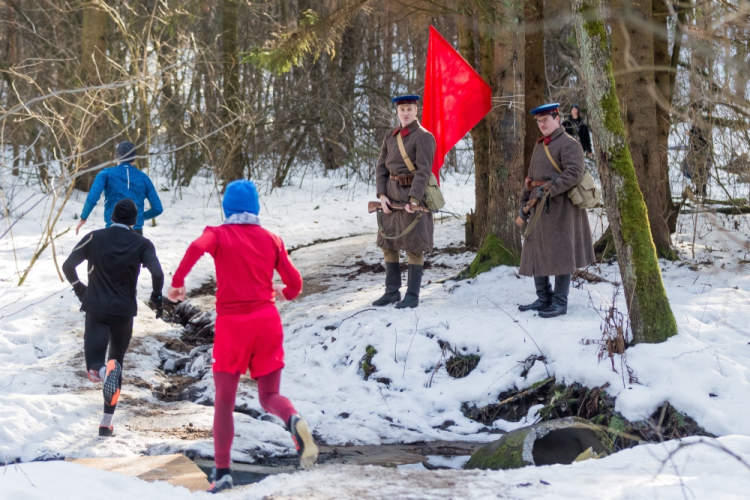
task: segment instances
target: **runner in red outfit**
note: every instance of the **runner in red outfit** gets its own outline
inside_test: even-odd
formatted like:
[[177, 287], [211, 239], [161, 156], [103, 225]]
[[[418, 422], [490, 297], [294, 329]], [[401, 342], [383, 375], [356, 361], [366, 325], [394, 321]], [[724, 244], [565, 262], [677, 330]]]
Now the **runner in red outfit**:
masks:
[[[280, 317], [274, 300], [294, 300], [302, 290], [302, 277], [289, 259], [282, 241], [278, 236], [260, 227], [257, 215], [259, 210], [257, 190], [252, 182], [240, 179], [229, 184], [224, 195], [223, 206], [226, 217], [224, 224], [218, 227], [207, 227], [201, 237], [191, 244], [174, 275], [168, 293], [170, 300], [184, 300], [186, 291], [184, 283], [185, 277], [204, 253], [210, 253], [215, 260], [217, 288], [215, 339], [213, 353], [213, 369], [216, 388], [214, 430], [216, 468], [211, 491], [216, 492], [233, 487], [230, 472], [230, 451], [234, 435], [233, 412], [239, 379], [249, 368], [251, 377], [257, 380], [260, 403], [265, 410], [283, 419], [295, 442], [302, 467], [306, 469], [315, 463], [318, 452], [307, 423], [299, 416], [290, 401], [279, 394], [281, 371], [284, 366], [283, 331]], [[286, 286], [273, 284], [274, 269], [278, 272]]]

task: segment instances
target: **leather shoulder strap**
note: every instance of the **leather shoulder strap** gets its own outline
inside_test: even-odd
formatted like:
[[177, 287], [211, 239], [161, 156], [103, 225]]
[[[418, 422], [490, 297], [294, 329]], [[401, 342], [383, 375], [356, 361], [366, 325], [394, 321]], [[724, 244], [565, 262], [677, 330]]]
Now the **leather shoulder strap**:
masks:
[[398, 146], [403, 160], [408, 168], [412, 172], [416, 170], [414, 165], [406, 152], [402, 137], [400, 133], [396, 134]]
[[546, 154], [548, 158], [554, 167], [558, 172], [562, 174], [562, 171], [558, 165], [553, 158], [548, 148], [547, 144], [542, 143]]

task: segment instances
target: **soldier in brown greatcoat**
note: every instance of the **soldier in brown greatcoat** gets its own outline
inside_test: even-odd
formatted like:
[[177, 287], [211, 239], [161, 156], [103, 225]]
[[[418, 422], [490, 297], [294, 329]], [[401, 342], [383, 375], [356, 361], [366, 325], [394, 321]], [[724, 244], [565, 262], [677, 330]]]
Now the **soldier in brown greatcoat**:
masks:
[[[386, 270], [386, 293], [372, 304], [379, 307], [397, 302], [396, 309], [418, 307], [425, 252], [433, 249], [433, 218], [430, 212], [415, 212], [414, 206], [424, 206], [423, 197], [429, 181], [437, 143], [432, 134], [422, 127], [416, 117], [419, 96], [408, 95], [392, 98], [397, 108], [400, 126], [386, 135], [376, 169], [376, 187], [382, 210], [382, 231], [378, 232], [377, 245], [383, 250]], [[401, 301], [401, 275], [399, 267], [399, 253], [402, 249], [408, 254], [408, 271], [407, 292]], [[412, 173], [402, 156], [398, 142], [399, 134], [407, 155], [415, 168]], [[405, 205], [405, 210], [390, 209], [391, 201]], [[414, 228], [408, 228], [418, 218]]]
[[[533, 152], [521, 201], [521, 218], [533, 218], [537, 210], [543, 211], [523, 244], [520, 269], [520, 275], [533, 276], [538, 298], [534, 303], [518, 306], [520, 311], [537, 310], [540, 317], [548, 318], [566, 314], [571, 275], [577, 269], [596, 262], [586, 209], [575, 206], [568, 197], [568, 190], [580, 183], [585, 172], [582, 145], [561, 128], [557, 102], [538, 107], [531, 111], [543, 135], [538, 141]], [[522, 209], [534, 197], [542, 198], [548, 192], [548, 204], [537, 203], [527, 214]], [[554, 167], [545, 150], [546, 145], [550, 155], [562, 172]], [[555, 275], [555, 289], [551, 288], [549, 277]]]

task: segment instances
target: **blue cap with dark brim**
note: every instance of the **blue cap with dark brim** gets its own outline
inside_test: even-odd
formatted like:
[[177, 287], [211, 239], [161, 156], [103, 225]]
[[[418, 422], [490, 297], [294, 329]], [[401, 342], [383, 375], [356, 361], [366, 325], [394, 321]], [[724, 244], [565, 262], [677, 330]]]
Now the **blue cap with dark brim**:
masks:
[[406, 95], [402, 96], [392, 97], [392, 102], [397, 105], [406, 104], [417, 104], [420, 98], [420, 95]]
[[549, 103], [538, 107], [530, 111], [530, 114], [536, 116], [549, 114], [554, 112], [558, 112], [560, 104], [558, 103]]

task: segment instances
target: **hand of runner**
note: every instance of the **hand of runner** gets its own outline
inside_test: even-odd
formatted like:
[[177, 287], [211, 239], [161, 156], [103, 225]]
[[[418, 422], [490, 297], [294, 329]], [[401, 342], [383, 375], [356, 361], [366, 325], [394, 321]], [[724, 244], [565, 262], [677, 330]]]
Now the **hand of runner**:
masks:
[[275, 296], [276, 300], [282, 302], [287, 300], [283, 293], [283, 291], [286, 287], [286, 285], [278, 283], [273, 285], [273, 288], [275, 292]]
[[76, 227], [75, 233], [78, 235], [80, 228], [85, 224], [87, 220], [85, 219], [81, 219]]
[[175, 302], [184, 301], [186, 296], [186, 288], [184, 287], [175, 288], [170, 286], [167, 292], [167, 296], [170, 301]]

